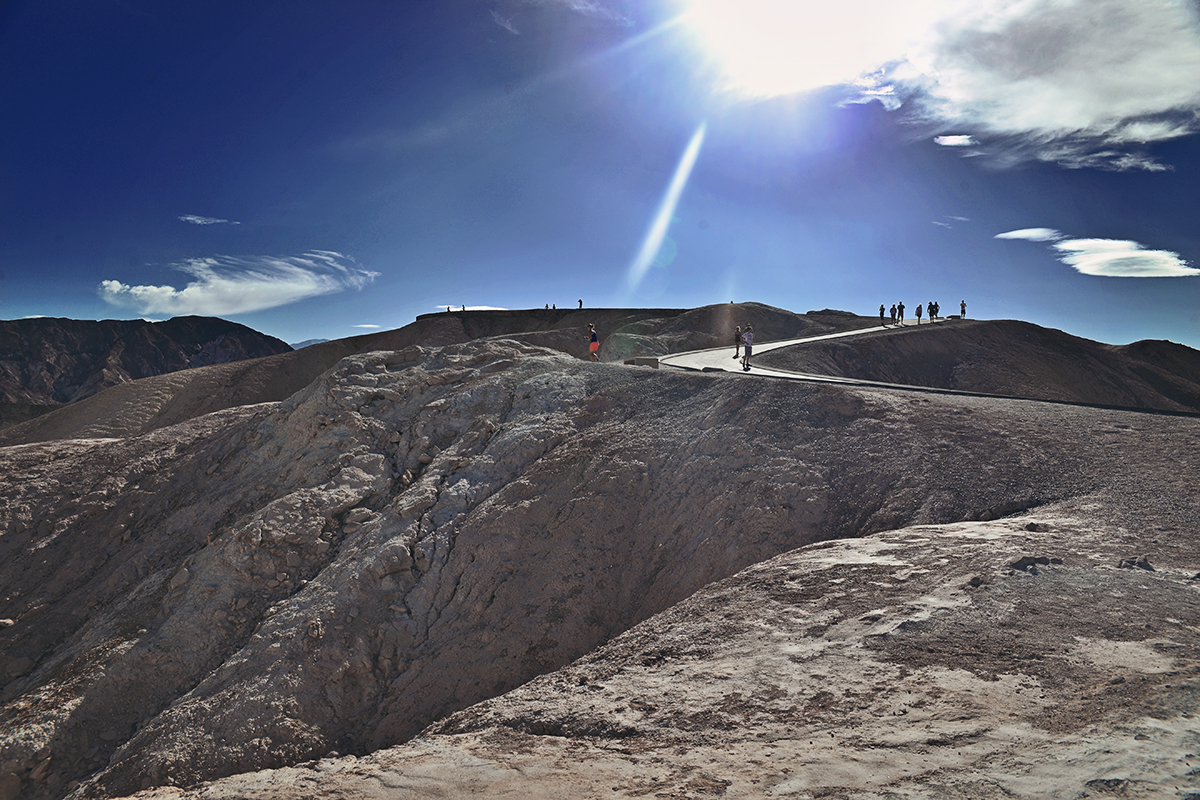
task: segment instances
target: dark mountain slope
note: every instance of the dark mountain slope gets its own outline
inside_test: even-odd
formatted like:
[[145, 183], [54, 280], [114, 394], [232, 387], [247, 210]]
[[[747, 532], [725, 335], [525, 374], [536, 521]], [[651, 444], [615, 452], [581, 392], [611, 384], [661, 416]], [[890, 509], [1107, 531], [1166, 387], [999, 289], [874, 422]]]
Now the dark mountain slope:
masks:
[[143, 320], [86, 321], [51, 318], [0, 321], [0, 403], [56, 406], [89, 397], [107, 388], [134, 380], [204, 366], [290, 352], [288, 344], [242, 325], [217, 318], [187, 316], [154, 323]]
[[757, 361], [762, 365], [818, 374], [1003, 395], [1114, 406], [1180, 411], [1200, 411], [1200, 352], [1169, 342], [1142, 342], [1121, 346], [1107, 345], [1020, 321], [999, 320], [991, 321], [951, 321], [902, 330], [886, 329], [849, 339], [800, 345], [763, 354]]

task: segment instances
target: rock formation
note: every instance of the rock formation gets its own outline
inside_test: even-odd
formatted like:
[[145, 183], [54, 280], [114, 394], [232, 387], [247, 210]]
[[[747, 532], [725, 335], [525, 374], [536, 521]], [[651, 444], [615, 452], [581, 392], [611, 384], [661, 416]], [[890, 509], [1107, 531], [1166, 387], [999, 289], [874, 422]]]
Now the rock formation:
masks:
[[1185, 787], [1197, 677], [1194, 521], [1200, 418], [1008, 399], [927, 394], [596, 364], [510, 337], [353, 353], [283, 401], [232, 406], [132, 436], [37, 441], [0, 448], [0, 702], [0, 798], [112, 798], [159, 786], [156, 796], [226, 797], [365, 796], [766, 796], [1039, 796], [1017, 772], [1065, 776], [1056, 786], [1146, 789], [1154, 771]]

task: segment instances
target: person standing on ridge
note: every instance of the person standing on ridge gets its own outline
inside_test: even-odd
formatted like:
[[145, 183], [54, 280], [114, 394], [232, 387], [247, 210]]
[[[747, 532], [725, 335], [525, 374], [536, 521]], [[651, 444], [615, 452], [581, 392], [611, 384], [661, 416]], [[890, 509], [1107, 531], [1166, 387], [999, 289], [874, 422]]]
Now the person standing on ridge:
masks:
[[598, 361], [598, 353], [599, 345], [598, 336], [594, 324], [588, 323], [588, 329], [590, 336], [589, 348], [590, 358], [591, 361]]
[[578, 305], [579, 309], [582, 309], [583, 305], [583, 303], [582, 299], [579, 299], [578, 301]]
[[897, 311], [894, 302], [890, 309], [890, 314], [891, 322], [893, 326], [896, 324], [896, 315]]
[[882, 303], [879, 310], [879, 314], [880, 322], [881, 326], [885, 326], [885, 307]]
[[742, 341], [742, 331], [740, 326], [736, 326], [734, 334], [735, 352], [733, 357], [735, 360], [739, 358]]
[[965, 319], [966, 311], [966, 305], [965, 300], [962, 300], [960, 304], [960, 317]]
[[904, 323], [904, 309], [905, 307], [902, 301], [897, 303], [898, 320], [898, 324], [903, 325]]
[[923, 308], [919, 303], [915, 310], [915, 315], [917, 320], [917, 324], [919, 327], [922, 318]]
[[753, 334], [752, 325], [747, 325], [742, 337], [744, 346], [743, 367], [743, 371], [750, 371], [750, 364], [749, 360], [752, 354]]

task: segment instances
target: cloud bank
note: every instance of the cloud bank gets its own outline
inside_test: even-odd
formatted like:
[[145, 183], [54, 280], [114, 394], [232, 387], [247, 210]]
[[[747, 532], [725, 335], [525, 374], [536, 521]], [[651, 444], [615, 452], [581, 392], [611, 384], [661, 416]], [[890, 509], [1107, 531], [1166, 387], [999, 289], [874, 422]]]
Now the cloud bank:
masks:
[[347, 288], [360, 289], [373, 281], [379, 273], [356, 268], [349, 257], [330, 251], [314, 251], [300, 256], [286, 257], [253, 256], [249, 257], [220, 256], [187, 260], [172, 266], [194, 278], [182, 290], [171, 286], [129, 285], [117, 280], [102, 280], [99, 290], [100, 297], [110, 304], [135, 309], [144, 314], [223, 316], [257, 311], [289, 304], [312, 297], [338, 292]]
[[1091, 238], [1087, 239], [1069, 238], [1057, 230], [1046, 228], [1028, 228], [997, 234], [995, 238], [1051, 243], [1051, 247], [1058, 252], [1058, 260], [1087, 275], [1110, 277], [1179, 277], [1200, 275], [1200, 269], [1193, 268], [1176, 253], [1162, 250], [1148, 250], [1135, 241]]
[[1170, 0], [986, 0], [953, 7], [887, 74], [917, 116], [941, 126], [972, 130], [974, 138], [985, 141], [999, 162], [1043, 160], [1071, 168], [1097, 168], [1111, 170], [1166, 170], [1146, 151], [1149, 145], [1200, 131], [1200, 21], [1193, 3]]
[[798, 3], [793, 0], [684, 0], [689, 27], [723, 69], [728, 81], [749, 93], [769, 96], [832, 86], [846, 87], [850, 102], [878, 101], [937, 136], [939, 145], [962, 148], [963, 155], [984, 155], [1001, 165], [1041, 160], [1072, 168], [1163, 170], [1170, 167], [1156, 162], [1148, 148], [1156, 143], [1200, 132], [1200, 9], [1193, 0], [845, 0], [832, 4]]

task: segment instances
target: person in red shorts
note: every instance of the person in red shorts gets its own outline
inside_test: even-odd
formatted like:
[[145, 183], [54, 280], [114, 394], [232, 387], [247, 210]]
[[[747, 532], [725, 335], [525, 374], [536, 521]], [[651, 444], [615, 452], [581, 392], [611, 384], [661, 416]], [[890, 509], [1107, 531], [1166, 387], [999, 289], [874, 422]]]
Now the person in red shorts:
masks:
[[589, 323], [588, 328], [590, 335], [590, 341], [589, 348], [591, 361], [598, 361], [598, 352], [599, 346], [598, 335], [593, 324]]

